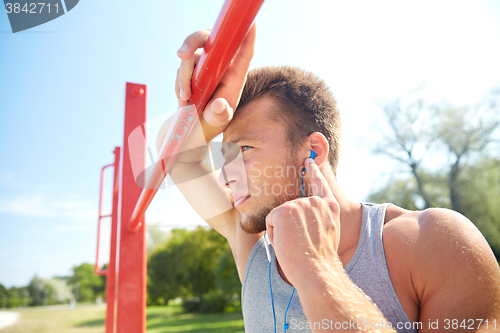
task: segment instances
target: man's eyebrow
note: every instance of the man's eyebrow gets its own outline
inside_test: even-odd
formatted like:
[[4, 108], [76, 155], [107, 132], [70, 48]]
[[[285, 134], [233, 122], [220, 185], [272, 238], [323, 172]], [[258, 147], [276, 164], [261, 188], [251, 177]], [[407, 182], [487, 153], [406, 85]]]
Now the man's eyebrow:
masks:
[[238, 137], [238, 138], [228, 141], [225, 142], [227, 143], [231, 143], [236, 144], [245, 139], [247, 139], [247, 137]]
[[247, 135], [240, 137], [234, 139], [229, 141], [225, 141], [228, 143], [238, 144], [239, 142], [243, 140], [254, 141], [258, 141], [258, 142], [262, 141], [262, 139], [259, 135], [249, 134], [251, 135]]

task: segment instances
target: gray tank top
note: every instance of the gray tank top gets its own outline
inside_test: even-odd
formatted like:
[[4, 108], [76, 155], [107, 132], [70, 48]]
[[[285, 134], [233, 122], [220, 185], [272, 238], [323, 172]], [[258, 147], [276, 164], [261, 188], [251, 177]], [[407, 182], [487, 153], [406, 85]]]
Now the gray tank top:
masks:
[[[378, 205], [363, 203], [362, 223], [359, 240], [355, 253], [349, 262], [344, 268], [353, 282], [367, 294], [380, 309], [386, 318], [399, 333], [416, 333], [418, 329], [414, 329], [410, 320], [399, 302], [391, 281], [386, 263], [382, 239], [382, 233], [386, 209], [389, 204]], [[264, 239], [260, 238], [250, 253], [245, 269], [242, 285], [242, 310], [246, 333], [274, 332], [274, 323], [269, 284], [269, 262], [266, 255]], [[275, 253], [271, 245], [270, 247], [272, 260], [271, 267], [271, 277], [277, 332], [284, 332], [284, 315], [294, 288], [282, 279], [277, 269]], [[303, 312], [297, 292], [295, 292], [289, 307], [286, 318], [289, 325], [287, 332], [311, 332], [306, 328], [307, 320]]]

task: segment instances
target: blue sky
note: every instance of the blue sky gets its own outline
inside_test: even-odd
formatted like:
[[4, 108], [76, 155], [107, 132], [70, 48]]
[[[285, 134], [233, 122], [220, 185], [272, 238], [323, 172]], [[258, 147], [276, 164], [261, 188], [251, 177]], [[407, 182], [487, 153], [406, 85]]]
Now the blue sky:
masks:
[[[109, 1], [81, 0], [73, 10], [55, 20], [23, 32], [12, 34], [6, 12], [0, 14], [0, 281], [5, 286], [26, 285], [35, 273], [43, 277], [69, 274], [71, 266], [94, 261], [100, 167], [112, 161], [112, 149], [123, 142], [124, 87], [126, 81], [148, 84], [148, 115], [158, 121], [149, 129], [153, 137], [158, 124], [175, 110], [174, 79], [179, 62], [175, 52], [186, 36], [199, 29], [212, 27], [223, 1], [180, 1], [160, 0], [138, 1]], [[339, 103], [343, 119], [344, 137], [339, 173], [339, 182], [348, 196], [361, 202], [379, 182], [380, 175], [393, 166], [386, 160], [369, 154], [368, 145], [373, 124], [380, 120], [379, 100], [399, 95], [426, 82], [427, 89], [457, 104], [475, 102], [492, 87], [500, 85], [500, 4], [496, 1], [424, 1], [414, 2], [388, 1], [289, 1], [267, 0], [258, 15], [257, 51], [252, 66], [277, 65], [294, 65], [316, 72], [330, 85]], [[147, 215], [148, 223], [158, 223], [165, 227], [187, 227], [202, 223], [173, 187], [156, 197]]]

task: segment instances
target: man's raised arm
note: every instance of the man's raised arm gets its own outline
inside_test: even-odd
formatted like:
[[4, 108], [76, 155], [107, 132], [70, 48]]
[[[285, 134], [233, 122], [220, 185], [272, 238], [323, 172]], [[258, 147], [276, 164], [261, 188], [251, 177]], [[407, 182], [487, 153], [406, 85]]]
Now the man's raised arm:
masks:
[[[236, 222], [239, 216], [238, 212], [233, 208], [230, 195], [227, 189], [220, 187], [217, 182], [217, 175], [212, 168], [209, 156], [209, 149], [207, 144], [224, 131], [232, 119], [233, 111], [237, 106], [243, 88], [246, 81], [246, 77], [254, 52], [256, 32], [255, 23], [251, 28], [231, 64], [228, 68], [218, 87], [191, 133], [182, 152], [178, 157], [170, 172], [171, 177], [191, 205], [203, 219], [207, 221], [212, 227], [228, 239], [230, 243], [234, 240], [236, 231]], [[201, 55], [201, 49], [207, 41], [210, 31], [206, 30], [196, 32], [186, 38], [177, 54], [182, 59], [180, 67], [177, 72], [175, 88], [179, 106], [186, 106], [191, 96], [191, 78], [195, 67]], [[174, 117], [170, 117], [163, 125], [157, 137], [157, 148], [159, 151]]]

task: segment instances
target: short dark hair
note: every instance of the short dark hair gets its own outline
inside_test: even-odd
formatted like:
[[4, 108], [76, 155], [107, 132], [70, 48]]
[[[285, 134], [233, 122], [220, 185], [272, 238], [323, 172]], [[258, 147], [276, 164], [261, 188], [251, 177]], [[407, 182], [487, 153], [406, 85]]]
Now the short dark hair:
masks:
[[296, 67], [282, 66], [269, 66], [253, 69], [249, 71], [247, 78], [237, 110], [262, 97], [272, 97], [276, 103], [278, 112], [271, 118], [285, 123], [288, 141], [293, 148], [298, 147], [312, 132], [321, 132], [328, 141], [330, 149], [328, 159], [335, 174], [338, 163], [341, 134], [341, 126], [340, 115], [333, 94], [324, 81], [314, 74]]

